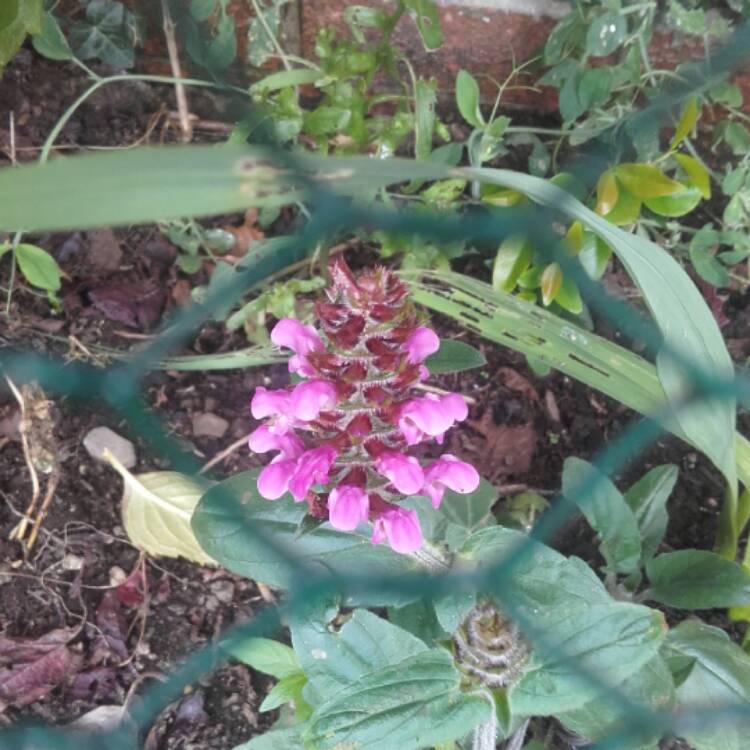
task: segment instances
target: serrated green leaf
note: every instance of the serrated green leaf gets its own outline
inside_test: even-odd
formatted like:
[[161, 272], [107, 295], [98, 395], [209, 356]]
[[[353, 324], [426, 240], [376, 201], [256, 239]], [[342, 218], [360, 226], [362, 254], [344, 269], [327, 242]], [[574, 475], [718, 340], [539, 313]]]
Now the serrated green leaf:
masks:
[[315, 707], [335, 694], [346, 689], [371, 673], [396, 665], [404, 659], [427, 651], [427, 646], [422, 640], [392, 623], [364, 609], [357, 609], [337, 632], [329, 628], [329, 622], [336, 614], [336, 608], [328, 607], [324, 604], [318, 604], [313, 611], [299, 611], [290, 618], [290, 626], [293, 645], [303, 670], [309, 679], [309, 684], [305, 690], [305, 697]]
[[112, 67], [128, 69], [134, 66], [134, 44], [137, 36], [135, 16], [118, 0], [90, 0], [86, 6], [86, 19], [75, 23], [70, 30], [69, 41], [77, 57], [83, 60], [98, 58]]
[[[663, 652], [670, 668], [692, 662], [692, 667], [677, 688], [676, 714], [678, 718], [675, 732], [686, 739], [695, 750], [746, 750], [750, 722], [750, 657], [731, 641], [724, 631], [694, 620], [688, 620], [669, 631]], [[703, 712], [699, 717], [694, 718], [697, 711]]]
[[350, 687], [319, 706], [311, 718], [303, 739], [310, 745], [321, 750], [348, 747], [366, 747], [370, 750], [416, 750], [463, 737], [475, 726], [488, 720], [493, 708], [484, 696], [464, 694], [459, 689], [459, 676], [448, 651], [434, 649], [406, 658], [398, 664], [366, 675]]
[[[655, 657], [664, 633], [664, 621], [660, 613], [642, 606], [613, 600], [590, 568], [578, 558], [567, 558], [520, 532], [498, 526], [477, 531], [466, 543], [460, 553], [459, 560], [481, 567], [506, 559], [514, 560], [512, 574], [503, 577], [495, 595], [502, 610], [522, 624], [526, 623], [535, 630], [526, 632], [533, 645], [532, 655], [510, 693], [511, 707], [514, 715], [548, 715], [575, 710], [601, 695], [602, 687], [581, 675], [588, 674], [615, 688]], [[522, 548], [524, 552], [522, 559], [517, 555]]]
[[15, 248], [15, 255], [19, 268], [28, 282], [35, 287], [54, 292], [60, 289], [61, 283], [60, 270], [56, 261], [48, 252], [37, 246], [25, 243], [20, 243]]
[[294, 726], [276, 729], [272, 729], [264, 734], [255, 737], [247, 742], [233, 748], [233, 750], [284, 750], [302, 747], [302, 742], [301, 735], [305, 728], [305, 725], [294, 725]]
[[635, 515], [613, 483], [594, 466], [575, 457], [565, 459], [562, 478], [562, 491], [566, 498], [578, 507], [601, 539], [600, 549], [606, 561], [609, 570], [626, 575], [635, 572], [638, 568], [641, 556], [641, 544], [639, 531]]
[[[385, 545], [373, 545], [367, 533], [337, 531], [326, 524], [298, 538], [298, 526], [306, 512], [306, 505], [295, 502], [289, 494], [272, 502], [264, 499], [257, 492], [257, 471], [250, 471], [230, 477], [204, 494], [193, 516], [192, 523], [195, 534], [204, 550], [227, 568], [246, 577], [280, 588], [288, 588], [294, 579], [294, 568], [290, 559], [303, 564], [325, 565], [334, 572], [389, 576], [412, 572], [418, 568], [417, 562], [409, 556], [398, 554]], [[369, 605], [407, 603], [411, 597], [402, 602], [395, 601], [392, 594], [361, 592]], [[235, 505], [228, 501], [228, 496], [243, 501]]]
[[750, 604], [750, 574], [739, 564], [706, 550], [681, 550], [656, 556], [645, 565], [650, 584], [645, 597], [667, 605], [684, 609], [697, 609], [722, 608]]

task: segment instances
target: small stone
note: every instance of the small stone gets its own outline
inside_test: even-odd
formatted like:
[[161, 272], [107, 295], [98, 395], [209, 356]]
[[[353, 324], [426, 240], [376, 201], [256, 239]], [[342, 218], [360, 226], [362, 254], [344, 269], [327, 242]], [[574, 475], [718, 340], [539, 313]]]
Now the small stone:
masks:
[[136, 463], [136, 456], [134, 447], [132, 443], [106, 427], [97, 427], [88, 432], [83, 441], [84, 446], [91, 457], [99, 461], [105, 462], [103, 453], [106, 449], [127, 469], [133, 468]]
[[221, 602], [225, 604], [229, 604], [233, 601], [235, 592], [235, 586], [230, 580], [219, 580], [214, 582], [210, 585], [210, 589], [213, 595]]
[[77, 571], [81, 570], [83, 563], [83, 558], [73, 554], [69, 553], [64, 556], [62, 562], [62, 566], [63, 570], [70, 571]]
[[220, 438], [224, 436], [229, 427], [228, 421], [210, 412], [195, 414], [192, 419], [192, 427], [194, 436], [199, 437], [209, 437]]
[[128, 576], [122, 568], [118, 566], [112, 566], [109, 570], [109, 576], [110, 586], [115, 587], [122, 585], [126, 581]]

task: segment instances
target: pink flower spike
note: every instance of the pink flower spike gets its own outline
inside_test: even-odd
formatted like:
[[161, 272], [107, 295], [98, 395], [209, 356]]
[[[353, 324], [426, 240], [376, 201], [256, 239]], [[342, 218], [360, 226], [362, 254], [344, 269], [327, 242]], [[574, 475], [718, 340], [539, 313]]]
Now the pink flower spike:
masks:
[[287, 491], [290, 477], [294, 471], [296, 463], [295, 459], [286, 459], [280, 454], [260, 472], [257, 482], [257, 488], [260, 495], [268, 500], [275, 500], [279, 498]]
[[372, 543], [377, 544], [386, 539], [393, 550], [402, 554], [414, 552], [422, 546], [423, 537], [417, 514], [414, 510], [409, 510], [395, 506], [380, 515], [373, 524]]
[[480, 482], [479, 474], [473, 466], [465, 462], [461, 461], [451, 454], [444, 454], [439, 459], [431, 464], [424, 470], [425, 480], [422, 492], [431, 498], [433, 507], [437, 508], [441, 503], [446, 487], [461, 494], [467, 494], [476, 490]]
[[352, 485], [340, 485], [332, 490], [328, 498], [329, 520], [334, 528], [345, 531], [352, 531], [361, 523], [367, 521], [369, 512], [369, 498], [362, 488]]
[[249, 449], [256, 453], [264, 453], [275, 450], [280, 451], [284, 458], [290, 458], [297, 459], [304, 451], [304, 444], [298, 436], [290, 431], [280, 434], [271, 431], [266, 425], [262, 425], [255, 430], [249, 437], [248, 444]]
[[323, 380], [311, 380], [297, 385], [291, 395], [290, 402], [290, 412], [297, 419], [308, 422], [317, 419], [321, 411], [328, 411], [336, 407], [338, 398], [335, 386], [330, 382]]
[[407, 354], [407, 361], [411, 364], [417, 364], [422, 362], [430, 355], [438, 351], [440, 344], [440, 340], [433, 330], [422, 325], [414, 330], [404, 343], [402, 348]]
[[271, 341], [277, 346], [290, 348], [298, 355], [305, 355], [313, 351], [324, 349], [324, 345], [314, 327], [309, 325], [304, 325], [292, 318], [283, 318], [276, 324], [271, 333]]
[[251, 402], [251, 411], [253, 418], [260, 419], [270, 416], [283, 415], [289, 415], [289, 406], [290, 398], [289, 393], [285, 390], [269, 390], [259, 385], [256, 389]]
[[407, 456], [396, 452], [386, 451], [376, 458], [376, 468], [378, 472], [389, 479], [399, 492], [408, 495], [414, 495], [420, 491], [424, 483], [424, 475], [418, 460], [412, 456]]
[[337, 455], [336, 451], [331, 446], [323, 446], [304, 452], [297, 461], [295, 470], [288, 483], [290, 490], [296, 501], [303, 501], [311, 485], [318, 483], [324, 484], [329, 481], [328, 472]]

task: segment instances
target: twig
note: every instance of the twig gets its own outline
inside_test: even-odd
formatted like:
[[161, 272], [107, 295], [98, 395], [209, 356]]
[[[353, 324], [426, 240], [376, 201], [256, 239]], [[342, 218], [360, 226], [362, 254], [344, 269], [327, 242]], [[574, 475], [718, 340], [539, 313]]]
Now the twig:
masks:
[[255, 582], [259, 592], [263, 600], [270, 604], [276, 603], [275, 595], [271, 591], [266, 584], [259, 582]]
[[292, 70], [291, 64], [290, 64], [284, 51], [276, 37], [273, 31], [268, 24], [262, 9], [257, 0], [250, 0], [253, 8], [260, 23], [280, 58], [284, 66], [287, 70]]
[[16, 143], [15, 124], [14, 111], [11, 111], [9, 115], [10, 145], [10, 159], [12, 166], [16, 166]]
[[166, 40], [171, 70], [175, 79], [175, 93], [183, 143], [189, 143], [192, 138], [192, 124], [184, 85], [181, 80], [182, 76], [175, 34], [175, 26], [170, 14], [168, 0], [162, 0], [163, 27]]
[[32, 498], [23, 517], [19, 523], [10, 533], [10, 540], [23, 540], [31, 515], [35, 510], [41, 491], [37, 472], [33, 462], [27, 433], [28, 427], [26, 420], [26, 405], [22, 395], [10, 378], [6, 374], [5, 379], [19, 405], [21, 416], [19, 428], [24, 458], [29, 472], [32, 484]]
[[247, 443], [249, 435], [245, 435], [234, 442], [215, 456], [202, 467], [198, 473], [202, 474], [206, 472], [214, 466], [224, 460], [235, 451]]
[[42, 524], [47, 513], [52, 500], [60, 478], [60, 471], [54, 470], [50, 475], [47, 482], [47, 486], [44, 498], [27, 541], [27, 550], [31, 550], [35, 542]]

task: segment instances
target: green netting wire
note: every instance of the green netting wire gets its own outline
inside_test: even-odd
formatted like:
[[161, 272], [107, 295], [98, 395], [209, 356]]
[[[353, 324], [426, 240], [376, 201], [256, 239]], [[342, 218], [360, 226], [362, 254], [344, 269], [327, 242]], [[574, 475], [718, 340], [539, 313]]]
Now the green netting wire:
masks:
[[[296, 236], [270, 243], [269, 251], [209, 297], [204, 305], [196, 305], [172, 317], [154, 343], [125, 363], [102, 370], [79, 363], [68, 364], [36, 354], [12, 351], [0, 352], [0, 368], [16, 382], [36, 381], [47, 391], [81, 401], [98, 400], [126, 420], [159, 457], [166, 459], [177, 470], [191, 475], [200, 468], [194, 458], [183, 451], [139, 397], [139, 380], [172, 349], [186, 341], [213, 312], [270, 274], [308, 255], [319, 243], [362, 226], [419, 234], [439, 240], [468, 236], [496, 241], [523, 229], [534, 236], [577, 284], [590, 307], [648, 345], [648, 351], [672, 358], [689, 378], [692, 388], [681, 403], [669, 405], [663, 412], [631, 424], [600, 452], [595, 463], [606, 475], [617, 470], [661, 435], [666, 422], [697, 401], [721, 399], [750, 404], [750, 381], [744, 377], [727, 378], [704, 370], [665, 343], [655, 325], [625, 303], [611, 298], [570, 259], [551, 228], [557, 214], [554, 206], [537, 206], [502, 217], [447, 217], [349, 203], [310, 181], [302, 160], [288, 153], [272, 151], [269, 156], [295, 174], [296, 181], [309, 187], [311, 220]], [[524, 539], [490, 566], [471, 573], [452, 571], [438, 575], [422, 573], [382, 578], [361, 573], [344, 576], [313, 570], [296, 556], [295, 552], [251, 527], [247, 529], [258, 546], [286, 559], [296, 572], [284, 604], [265, 607], [249, 622], [229, 630], [221, 639], [194, 653], [162, 683], [154, 684], [128, 709], [134, 724], [142, 730], [187, 686], [228, 658], [225, 646], [249, 636], [272, 636], [281, 626], [282, 617], [297, 615], [318, 604], [355, 591], [414, 593], [428, 599], [458, 591], [473, 591], [493, 596], [534, 644], [544, 644], [545, 636], [506, 596], [504, 584], [533, 552], [534, 540]], [[713, 59], [691, 68], [680, 85], [671, 87], [645, 109], [624, 120], [620, 132], [637, 133], [640, 126], [655, 117], [664, 117], [686, 98], [710, 85], [746, 59], [750, 48], [750, 25], [745, 24]], [[133, 750], [137, 744], [127, 726], [94, 735], [57, 728], [26, 726], [0, 731], [0, 750]], [[643, 726], [680, 733], [674, 718], [635, 704], [602, 676], [581, 668], [581, 677], [620, 702], [631, 718], [627, 725], [595, 745], [598, 750], [618, 750]], [[684, 723], [733, 722], [750, 730], [750, 714], [739, 704], [693, 710], [689, 717], [678, 717]], [[605, 148], [589, 153], [567, 169], [588, 185], [620, 142], [617, 137]], [[565, 503], [554, 503], [534, 529], [534, 539], [548, 540], [572, 512]], [[222, 488], [226, 517], [242, 519], [244, 514], [238, 498]], [[601, 478], [589, 473], [580, 488], [583, 496], [596, 492]]]

